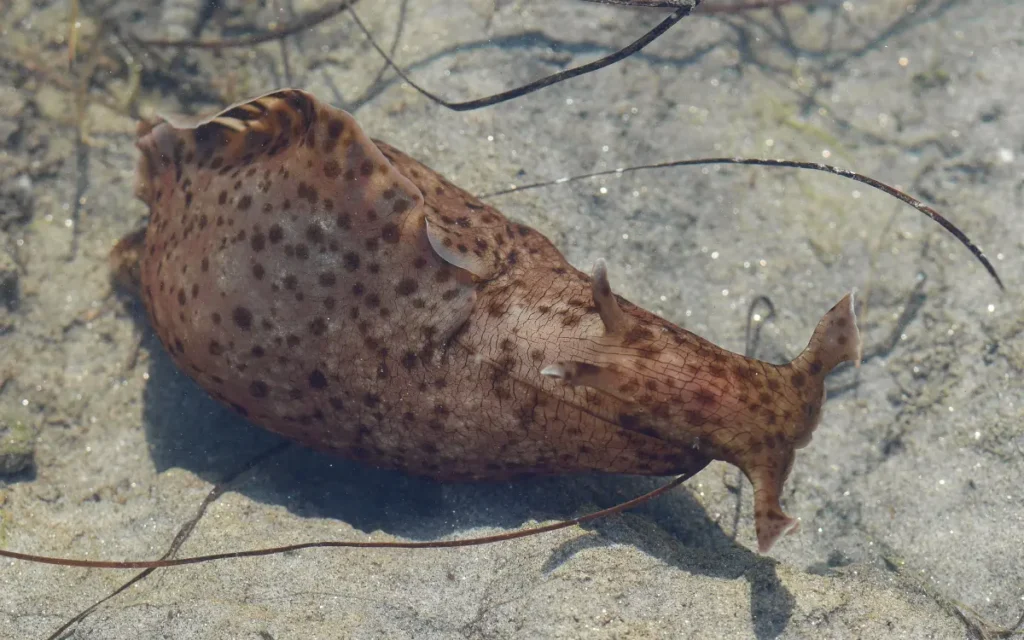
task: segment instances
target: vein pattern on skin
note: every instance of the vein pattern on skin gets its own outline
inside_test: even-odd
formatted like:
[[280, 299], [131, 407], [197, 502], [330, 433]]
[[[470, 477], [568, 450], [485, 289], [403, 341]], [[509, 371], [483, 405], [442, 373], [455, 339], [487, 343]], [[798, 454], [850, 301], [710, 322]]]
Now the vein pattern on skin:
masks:
[[860, 359], [860, 340], [849, 295], [824, 316], [806, 350], [788, 365], [773, 365], [728, 352], [614, 295], [602, 261], [591, 276], [572, 268], [552, 243], [530, 227], [516, 223], [397, 149], [367, 137], [352, 117], [300, 91], [283, 90], [234, 107], [196, 126], [179, 128], [161, 120], [140, 125], [137, 193], [151, 208], [148, 230], [125, 238], [111, 257], [120, 276], [138, 289], [157, 333], [177, 364], [215, 397], [258, 424], [310, 446], [369, 463], [445, 480], [495, 480], [527, 475], [601, 471], [648, 475], [693, 474], [715, 458], [738, 465], [755, 485], [755, 517], [762, 551], [797, 524], [780, 510], [779, 497], [796, 449], [806, 445], [820, 417], [824, 376], [840, 362]]

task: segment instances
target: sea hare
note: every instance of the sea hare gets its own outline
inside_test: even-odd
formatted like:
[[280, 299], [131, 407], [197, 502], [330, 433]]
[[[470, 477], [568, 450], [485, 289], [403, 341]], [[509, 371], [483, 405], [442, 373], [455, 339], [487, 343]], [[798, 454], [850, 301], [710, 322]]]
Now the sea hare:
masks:
[[513, 221], [395, 148], [369, 138], [350, 115], [297, 90], [282, 90], [231, 108], [195, 127], [178, 128], [163, 120], [139, 124], [137, 194], [150, 208], [149, 228], [124, 238], [112, 256], [120, 277], [136, 285], [157, 334], [177, 364], [211, 394], [257, 424], [305, 444], [368, 463], [446, 480], [492, 480], [532, 474], [588, 472], [658, 475], [696, 473], [714, 458], [740, 467], [755, 486], [755, 521], [761, 552], [798, 524], [781, 510], [779, 496], [797, 449], [806, 445], [821, 415], [824, 375], [841, 362], [860, 359], [860, 342], [850, 294], [824, 316], [805, 350], [789, 364], [775, 365], [728, 352], [613, 294], [602, 262], [589, 275], [575, 270], [539, 232]]

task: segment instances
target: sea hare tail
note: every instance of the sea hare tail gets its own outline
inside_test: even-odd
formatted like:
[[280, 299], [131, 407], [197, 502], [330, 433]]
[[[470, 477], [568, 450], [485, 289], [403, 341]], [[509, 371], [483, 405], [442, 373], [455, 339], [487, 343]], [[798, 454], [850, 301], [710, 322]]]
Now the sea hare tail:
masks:
[[786, 436], [761, 452], [755, 463], [740, 464], [755, 487], [755, 521], [760, 552], [765, 553], [783, 536], [799, 529], [799, 522], [782, 511], [779, 498], [793, 463], [794, 451], [807, 445], [820, 419], [821, 407], [824, 400], [824, 376], [841, 362], [852, 361], [859, 364], [862, 354], [862, 345], [854, 310], [854, 292], [851, 292], [823, 316], [815, 330], [806, 349], [788, 367], [788, 374], [796, 392], [803, 397], [798, 419], [788, 425]]
[[767, 499], [762, 499], [762, 496], [755, 496], [755, 525], [758, 541], [758, 548], [760, 553], [767, 553], [779, 538], [799, 530], [799, 521], [784, 513], [778, 503], [778, 496], [773, 496]]

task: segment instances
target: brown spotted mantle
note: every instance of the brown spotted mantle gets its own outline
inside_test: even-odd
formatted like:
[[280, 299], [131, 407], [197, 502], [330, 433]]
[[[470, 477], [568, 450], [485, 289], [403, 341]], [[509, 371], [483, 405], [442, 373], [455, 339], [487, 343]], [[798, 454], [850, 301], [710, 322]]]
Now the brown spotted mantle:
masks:
[[696, 473], [714, 458], [737, 464], [754, 484], [758, 545], [763, 552], [797, 523], [782, 512], [778, 499], [797, 449], [807, 444], [820, 417], [824, 375], [842, 361], [859, 359], [860, 341], [849, 295], [824, 316], [805, 351], [788, 365], [775, 365], [730, 353], [612, 294], [602, 263], [589, 276], [573, 268], [543, 235], [506, 217], [398, 150], [368, 138], [351, 116], [299, 90], [283, 90], [231, 108], [195, 127], [177, 128], [164, 121], [139, 124], [137, 194], [151, 209], [148, 229], [124, 238], [111, 257], [119, 275], [137, 286], [156, 331], [175, 362], [209, 392], [255, 423], [310, 446], [373, 464], [446, 480], [478, 480], [591, 471], [655, 475]]

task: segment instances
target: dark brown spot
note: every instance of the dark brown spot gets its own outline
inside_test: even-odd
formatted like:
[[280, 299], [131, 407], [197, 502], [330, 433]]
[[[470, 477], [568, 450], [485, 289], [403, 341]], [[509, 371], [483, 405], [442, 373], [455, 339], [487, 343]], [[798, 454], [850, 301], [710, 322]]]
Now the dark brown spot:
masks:
[[323, 372], [318, 369], [315, 369], [309, 374], [308, 381], [310, 388], [319, 390], [326, 388], [328, 384], [327, 380]]
[[251, 311], [246, 308], [241, 306], [236, 306], [233, 311], [233, 319], [236, 325], [240, 328], [247, 331], [251, 329], [253, 317]]
[[400, 296], [408, 296], [414, 293], [418, 290], [418, 283], [413, 279], [409, 278], [405, 278], [400, 281], [396, 287], [396, 293]]
[[694, 394], [694, 401], [705, 406], [716, 405], [717, 399], [713, 393], [706, 389], [701, 389]]
[[269, 393], [268, 385], [265, 382], [258, 380], [251, 382], [249, 389], [250, 395], [256, 398], [266, 398]]
[[317, 190], [313, 187], [301, 181], [298, 188], [298, 197], [305, 199], [312, 204], [314, 204], [318, 201], [319, 197]]
[[[344, 129], [344, 122], [340, 119], [332, 119], [328, 122], [327, 129], [327, 142], [325, 145], [325, 151], [329, 152], [333, 150], [333, 146], [341, 135]], [[329, 144], [331, 145], [329, 149], [326, 145]]]
[[337, 178], [341, 173], [341, 168], [338, 162], [332, 159], [325, 162], [323, 168], [325, 176], [330, 179]]
[[237, 206], [238, 210], [243, 211], [247, 210], [251, 206], [252, 198], [248, 195], [243, 195], [239, 200]]
[[434, 278], [436, 282], [440, 283], [444, 283], [452, 277], [452, 272], [447, 266], [443, 266], [436, 272]]
[[318, 225], [309, 225], [306, 230], [306, 237], [308, 241], [314, 244], [319, 244], [323, 243], [325, 237], [324, 232]]
[[223, 346], [213, 339], [209, 344], [208, 350], [210, 355], [217, 356], [221, 355], [223, 352]]
[[279, 242], [283, 239], [283, 230], [280, 225], [274, 223], [269, 229], [268, 233], [268, 237], [271, 243], [275, 244]]
[[265, 274], [265, 268], [260, 264], [258, 263], [253, 265], [252, 272], [253, 276], [257, 279], [262, 279]]
[[400, 235], [397, 225], [389, 222], [382, 227], [381, 237], [383, 241], [389, 244], [395, 244], [399, 241]]
[[334, 273], [330, 272], [324, 272], [318, 275], [318, 281], [321, 286], [328, 287], [334, 286], [336, 283], [336, 277]]
[[627, 346], [634, 344], [641, 341], [645, 341], [653, 339], [653, 333], [647, 328], [637, 324], [632, 327], [625, 335], [623, 338], [623, 344]]
[[[618, 416], [619, 424], [624, 428], [631, 430], [638, 430], [640, 423], [639, 417], [635, 415], [627, 413], [623, 413]], [[646, 435], [650, 435], [653, 437], [657, 437], [657, 433], [649, 433]]]
[[695, 410], [688, 410], [684, 412], [684, 417], [687, 423], [694, 426], [701, 426], [707, 422], [707, 417], [701, 411]]
[[326, 332], [327, 326], [326, 321], [322, 318], [316, 318], [310, 322], [309, 328], [310, 332], [317, 336], [322, 335]]
[[359, 255], [353, 252], [346, 252], [343, 257], [344, 265], [346, 270], [351, 272], [357, 270], [360, 265], [360, 259]]

